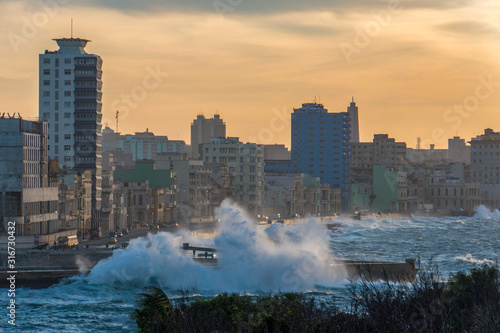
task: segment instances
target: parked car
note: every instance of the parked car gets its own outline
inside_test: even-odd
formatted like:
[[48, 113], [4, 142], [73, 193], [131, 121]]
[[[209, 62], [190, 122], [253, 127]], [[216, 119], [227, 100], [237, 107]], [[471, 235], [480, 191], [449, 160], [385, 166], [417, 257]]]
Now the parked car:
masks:
[[121, 231], [117, 231], [116, 234], [117, 237], [123, 237], [123, 233]]
[[110, 232], [109, 234], [109, 238], [116, 237], [117, 237], [116, 232]]
[[117, 240], [116, 237], [110, 237], [109, 240], [109, 244], [117, 244]]
[[159, 229], [159, 225], [152, 224], [149, 226], [151, 230], [155, 230]]

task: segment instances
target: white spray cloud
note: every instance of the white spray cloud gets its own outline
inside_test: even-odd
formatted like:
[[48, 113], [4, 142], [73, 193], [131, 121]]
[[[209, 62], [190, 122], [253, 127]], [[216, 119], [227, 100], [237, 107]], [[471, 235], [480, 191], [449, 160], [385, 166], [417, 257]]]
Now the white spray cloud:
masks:
[[[226, 200], [217, 211], [217, 217], [221, 219], [220, 233], [211, 241], [204, 239], [193, 239], [188, 234], [182, 235], [182, 241], [169, 233], [160, 233], [132, 241], [127, 249], [115, 251], [112, 257], [100, 262], [92, 271], [88, 279], [91, 284], [119, 285], [141, 287], [154, 284], [166, 289], [175, 291], [184, 290], [204, 292], [234, 292], [303, 291], [314, 290], [316, 286], [333, 286], [344, 280], [344, 270], [339, 266], [332, 267], [333, 260], [328, 245], [328, 232], [315, 218], [302, 225], [287, 225], [275, 224], [267, 228], [259, 226], [242, 209]], [[188, 242], [192, 245], [213, 246], [217, 249], [218, 267], [207, 267], [193, 261], [192, 256], [181, 252], [178, 245], [183, 242]]]

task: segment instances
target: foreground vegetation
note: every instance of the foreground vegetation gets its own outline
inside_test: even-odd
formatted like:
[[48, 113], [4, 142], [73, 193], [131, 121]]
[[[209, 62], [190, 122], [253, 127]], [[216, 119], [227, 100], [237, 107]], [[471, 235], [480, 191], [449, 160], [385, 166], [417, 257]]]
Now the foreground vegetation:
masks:
[[132, 317], [137, 322], [140, 332], [500, 332], [500, 298], [499, 271], [497, 267], [484, 267], [453, 275], [448, 282], [440, 282], [439, 276], [429, 270], [423, 272], [413, 284], [374, 284], [367, 282], [350, 284], [348, 305], [341, 306], [334, 301], [318, 301], [311, 297], [295, 293], [286, 293], [256, 297], [223, 294], [210, 299], [201, 299], [188, 303], [184, 302], [174, 306], [162, 290], [151, 286], [148, 294], [142, 294]]

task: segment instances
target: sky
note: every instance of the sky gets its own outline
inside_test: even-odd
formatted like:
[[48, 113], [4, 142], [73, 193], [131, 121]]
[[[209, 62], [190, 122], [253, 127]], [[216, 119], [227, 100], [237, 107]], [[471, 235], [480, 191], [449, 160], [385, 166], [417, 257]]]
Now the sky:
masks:
[[19, 112], [25, 119], [38, 117], [38, 55], [46, 50], [58, 50], [53, 38], [71, 37], [71, 17], [74, 21], [73, 36], [92, 40], [85, 50], [103, 57], [103, 123], [116, 130], [115, 112], [120, 110], [119, 131], [125, 133], [148, 131], [190, 143], [190, 123], [199, 113], [211, 118], [217, 112], [226, 123], [228, 136], [236, 136], [245, 142], [290, 144], [290, 113], [304, 103], [319, 101], [331, 112], [345, 112], [353, 96], [358, 106], [361, 141], [371, 141], [374, 134], [385, 133], [410, 147], [416, 147], [417, 137], [421, 138], [423, 149], [434, 143], [437, 148], [447, 148], [447, 138], [459, 136], [468, 140], [489, 128], [499, 131], [500, 76], [499, 59], [500, 2], [488, 0], [448, 1], [409, 0], [403, 1], [358, 0], [189, 0], [134, 0], [82, 1], [64, 0], [16, 1], [0, 0], [0, 112]]

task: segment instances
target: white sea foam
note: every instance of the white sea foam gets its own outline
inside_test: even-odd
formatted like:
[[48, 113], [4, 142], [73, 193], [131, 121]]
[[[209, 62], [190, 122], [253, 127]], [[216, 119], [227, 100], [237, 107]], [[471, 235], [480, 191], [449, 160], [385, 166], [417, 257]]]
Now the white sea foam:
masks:
[[306, 223], [299, 225], [289, 225], [275, 224], [265, 229], [261, 228], [240, 208], [226, 200], [218, 210], [217, 217], [221, 219], [220, 232], [213, 240], [191, 238], [190, 234], [184, 233], [182, 242], [188, 242], [192, 245], [213, 246], [218, 250], [218, 267], [207, 267], [193, 261], [191, 255], [183, 254], [179, 249], [179, 242], [172, 234], [160, 233], [132, 241], [126, 250], [116, 250], [112, 257], [102, 261], [94, 268], [89, 277], [90, 283], [95, 284], [142, 286], [153, 284], [172, 290], [192, 290], [216, 292], [226, 291], [231, 292], [252, 291], [301, 291], [314, 290], [316, 286], [333, 286], [341, 282], [345, 272], [340, 266], [330, 267], [333, 260], [330, 254], [327, 230], [315, 219], [311, 219]]
[[466, 256], [459, 256], [455, 257], [455, 260], [457, 260], [474, 264], [481, 265], [487, 264], [489, 265], [493, 265], [496, 263], [492, 260], [486, 259], [479, 259], [473, 258], [473, 256], [469, 253], [468, 252]]

